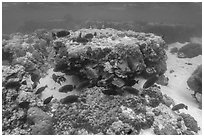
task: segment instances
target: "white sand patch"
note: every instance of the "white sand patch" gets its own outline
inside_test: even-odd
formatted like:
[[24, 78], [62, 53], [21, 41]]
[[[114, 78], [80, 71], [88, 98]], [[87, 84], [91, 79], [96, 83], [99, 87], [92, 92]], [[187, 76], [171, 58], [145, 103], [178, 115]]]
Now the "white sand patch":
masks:
[[[37, 87], [36, 89], [37, 89], [43, 86], [47, 85], [48, 87], [42, 92], [41, 97], [43, 100], [48, 97], [52, 95], [55, 96], [53, 97], [59, 100], [69, 95], [73, 94], [77, 94], [78, 93], [74, 90], [71, 92], [66, 93], [62, 93], [58, 91], [60, 87], [61, 87], [68, 84], [74, 85], [78, 84], [78, 81], [73, 79], [73, 76], [67, 76], [64, 74], [60, 72], [53, 72], [53, 69], [49, 69], [47, 73], [48, 75], [45, 77], [41, 79], [40, 78], [40, 83]], [[55, 82], [52, 78], [52, 74], [61, 75], [63, 75], [66, 79], [66, 81], [61, 83], [61, 85], [57, 83], [55, 83]]]
[[[168, 57], [167, 62], [167, 70], [165, 74], [169, 79], [169, 83], [168, 86], [161, 86], [161, 89], [162, 93], [166, 94], [175, 100], [175, 103], [183, 103], [187, 105], [188, 106], [188, 110], [181, 110], [180, 112], [188, 113], [189, 114], [193, 116], [197, 121], [200, 128], [202, 129], [202, 109], [201, 111], [198, 107], [198, 104], [191, 94], [195, 93], [194, 92], [190, 90], [186, 82], [198, 65], [202, 64], [202, 56], [200, 55], [196, 57], [192, 58], [177, 58], [177, 56], [172, 54], [168, 51], [171, 51], [169, 50], [166, 52]], [[180, 47], [185, 44], [176, 43], [175, 44], [171, 44], [171, 48], [173, 46], [181, 48]], [[188, 65], [184, 63], [192, 63], [192, 65]], [[171, 70], [175, 70], [174, 71], [173, 73], [168, 72]], [[202, 134], [200, 129], [199, 134]]]

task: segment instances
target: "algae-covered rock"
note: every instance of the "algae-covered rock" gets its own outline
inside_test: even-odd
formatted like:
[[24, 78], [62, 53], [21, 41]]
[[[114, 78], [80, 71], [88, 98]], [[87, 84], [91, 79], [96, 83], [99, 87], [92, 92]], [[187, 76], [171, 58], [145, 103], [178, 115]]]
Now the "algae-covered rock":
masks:
[[192, 131], [197, 132], [195, 133], [199, 132], [197, 131], [201, 129], [199, 128], [196, 120], [189, 114], [181, 113], [180, 115], [183, 119], [186, 127], [190, 129]]
[[[177, 55], [178, 53], [178, 57], [183, 58], [191, 58], [195, 57], [199, 55], [202, 55], [202, 45], [195, 43], [190, 43], [185, 45], [179, 49]], [[184, 56], [181, 56], [182, 55]]]
[[49, 135], [54, 133], [53, 130], [53, 121], [52, 117], [45, 113], [44, 111], [37, 107], [33, 107], [29, 108], [27, 113], [27, 117], [30, 121], [34, 123], [34, 125], [32, 127], [32, 134], [35, 135]]
[[142, 96], [144, 96], [147, 104], [152, 107], [157, 107], [162, 101], [162, 97], [163, 99], [162, 93], [158, 87], [149, 87], [151, 88], [144, 89], [142, 92]]
[[[95, 29], [81, 29], [69, 35], [75, 35], [79, 33], [79, 31], [83, 34], [84, 33], [93, 33], [95, 32], [104, 34], [108, 37], [103, 38], [99, 37], [93, 38], [91, 41], [84, 45], [82, 44], [76, 44], [71, 41], [66, 41], [61, 39], [61, 43], [65, 44], [67, 52], [67, 54], [60, 55], [65, 57], [67, 62], [61, 61], [57, 61], [55, 66], [58, 66], [64, 62], [64, 69], [66, 72], [71, 70], [75, 68], [80, 69], [84, 65], [79, 65], [76, 67], [72, 66], [72, 62], [77, 63], [76, 61], [73, 62], [72, 58], [79, 58], [79, 60], [82, 64], [86, 58], [87, 64], [97, 63], [97, 61], [106, 61], [115, 60], [116, 66], [121, 69], [123, 73], [127, 71], [135, 71], [139, 76], [142, 72], [148, 75], [153, 75], [151, 74], [158, 73], [163, 74], [166, 70], [166, 65], [165, 63], [166, 59], [166, 55], [164, 49], [165, 42], [158, 36], [156, 36], [153, 34], [145, 35], [145, 33], [141, 33], [133, 32], [131, 33], [136, 33], [134, 37], [127, 37], [130, 32], [123, 32], [112, 29], [105, 29], [101, 30]], [[116, 35], [121, 33], [127, 36], [123, 37], [117, 37], [113, 40], [109, 39], [109, 35]], [[147, 72], [145, 68], [150, 68], [154, 70], [153, 72]], [[122, 66], [126, 66], [127, 69], [121, 68]], [[63, 60], [63, 58], [58, 58], [58, 60]], [[121, 62], [124, 62], [121, 67]], [[64, 71], [60, 69], [59, 71]]]
[[188, 86], [194, 91], [194, 94], [198, 93], [202, 94], [202, 65], [199, 65], [189, 78], [187, 81]]
[[164, 75], [161, 75], [157, 81], [155, 82], [160, 85], [167, 86], [168, 84], [169, 78]]

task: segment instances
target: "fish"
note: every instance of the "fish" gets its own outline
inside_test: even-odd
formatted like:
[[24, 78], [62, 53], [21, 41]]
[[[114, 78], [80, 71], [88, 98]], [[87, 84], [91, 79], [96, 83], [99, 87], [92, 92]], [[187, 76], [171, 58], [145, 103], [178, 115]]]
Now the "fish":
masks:
[[10, 89], [19, 89], [21, 85], [19, 81], [11, 81], [7, 82], [4, 86], [5, 88]]
[[111, 83], [113, 80], [115, 76], [116, 75], [112, 74], [106, 79], [105, 80], [106, 83]]
[[58, 62], [60, 63], [56, 64], [53, 70], [55, 72], [64, 71], [65, 69], [66, 68], [70, 67], [68, 66], [69, 65], [64, 62]]
[[51, 102], [50, 101], [54, 98], [53, 95], [47, 98], [43, 101], [43, 104], [47, 104]]
[[66, 93], [71, 91], [75, 88], [77, 87], [74, 85], [75, 86], [71, 85], [65, 85], [59, 88], [59, 92], [61, 92]]
[[67, 79], [63, 76], [59, 76], [59, 81], [65, 82], [66, 80]]
[[41, 83], [39, 81], [41, 77], [40, 76], [40, 75], [35, 73], [31, 73], [31, 80], [34, 82]]
[[32, 89], [35, 89], [37, 87], [38, 83], [36, 82], [35, 81], [32, 85]]
[[186, 104], [181, 103], [176, 105], [174, 106], [173, 106], [172, 110], [175, 111], [179, 110], [180, 109], [184, 109], [184, 107], [187, 111], [188, 110], [188, 106], [184, 105]]
[[79, 101], [79, 96], [75, 95], [68, 95], [70, 96], [66, 96], [66, 97], [61, 99], [60, 102], [63, 104], [67, 104], [77, 102]]
[[54, 74], [52, 75], [52, 79], [56, 82], [57, 82], [58, 76]]
[[81, 82], [76, 88], [77, 91], [80, 91], [85, 88], [89, 87], [90, 83], [90, 81], [88, 80]]
[[122, 96], [124, 92], [124, 91], [114, 85], [113, 84], [111, 88], [109, 85], [109, 88], [104, 90], [102, 90], [102, 93], [106, 95], [121, 95]]
[[90, 39], [92, 39], [94, 35], [90, 33], [89, 33], [85, 35], [84, 38], [92, 40]]
[[159, 79], [159, 75], [157, 74], [153, 76], [148, 79], [147, 80], [144, 84], [143, 87], [145, 89], [150, 87]]
[[138, 85], [139, 80], [129, 79], [125, 79], [125, 85], [128, 86], [132, 86], [136, 84], [137, 83]]
[[30, 103], [31, 102], [26, 101], [24, 101], [20, 103], [17, 105], [21, 108], [28, 108]]
[[34, 93], [37, 94], [42, 93], [45, 89], [45, 88], [49, 87], [47, 85], [42, 87], [41, 87]]
[[59, 38], [60, 37], [65, 37], [70, 34], [70, 32], [65, 30], [60, 31], [56, 32], [56, 36]]
[[126, 86], [122, 87], [122, 89], [123, 90], [131, 94], [135, 95], [139, 95], [140, 91], [137, 89], [129, 86]]
[[118, 92], [116, 90], [110, 89], [105, 89], [107, 90], [102, 90], [102, 93], [106, 95], [118, 95]]

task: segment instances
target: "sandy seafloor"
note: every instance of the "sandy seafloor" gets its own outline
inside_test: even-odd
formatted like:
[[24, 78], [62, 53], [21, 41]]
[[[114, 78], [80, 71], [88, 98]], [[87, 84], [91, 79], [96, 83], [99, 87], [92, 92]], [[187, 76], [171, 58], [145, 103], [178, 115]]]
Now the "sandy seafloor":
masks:
[[[175, 42], [177, 43], [170, 44], [168, 50], [166, 50], [166, 53], [168, 57], [167, 62], [167, 70], [165, 74], [169, 79], [169, 82], [167, 86], [161, 86], [161, 90], [163, 94], [167, 94], [169, 96], [174, 99], [175, 103], [183, 103], [187, 105], [188, 106], [188, 110], [183, 109], [179, 111], [182, 112], [187, 113], [193, 116], [198, 123], [198, 125], [201, 129], [198, 133], [200, 136], [202, 133], [202, 111], [203, 110], [199, 109], [199, 105], [196, 101], [192, 96], [194, 92], [189, 89], [186, 82], [198, 65], [202, 64], [202, 56], [200, 55], [196, 57], [192, 58], [178, 58], [176, 54], [171, 54], [169, 50], [173, 47], [177, 47], [179, 48], [186, 44], [187, 43], [181, 43]], [[53, 72], [53, 69], [49, 69], [47, 72], [47, 76], [43, 78], [41, 78], [40, 83], [36, 89], [41, 86], [48, 85], [48, 89], [47, 87], [43, 93], [42, 92], [41, 98], [44, 99], [52, 95], [57, 99], [61, 99], [70, 94], [77, 94], [77, 92], [73, 90], [72, 92], [65, 93], [61, 93], [57, 90], [62, 86], [68, 84], [77, 84], [77, 79], [76, 79], [71, 76], [65, 76], [67, 80], [63, 83], [60, 85], [52, 80], [52, 74], [54, 73], [60, 75], [64, 75], [63, 73], [57, 72]], [[144, 130], [139, 134], [144, 135], [149, 135], [154, 134], [151, 128], [146, 130]], [[144, 83], [146, 80], [141, 78], [137, 78], [140, 79], [139, 83], [136, 88], [141, 88]], [[197, 94], [198, 99], [202, 100], [201, 99], [201, 95]], [[184, 63], [192, 63], [192, 65], [188, 65]], [[174, 72], [170, 74], [170, 70], [174, 70]]]

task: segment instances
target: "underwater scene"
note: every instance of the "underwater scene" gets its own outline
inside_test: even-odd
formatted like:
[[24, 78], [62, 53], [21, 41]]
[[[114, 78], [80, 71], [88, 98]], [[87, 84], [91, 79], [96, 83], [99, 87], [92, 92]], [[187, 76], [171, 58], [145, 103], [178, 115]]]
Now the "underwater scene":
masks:
[[2, 2], [2, 127], [2, 135], [202, 135], [202, 2], [143, 2], [37, 2]]

